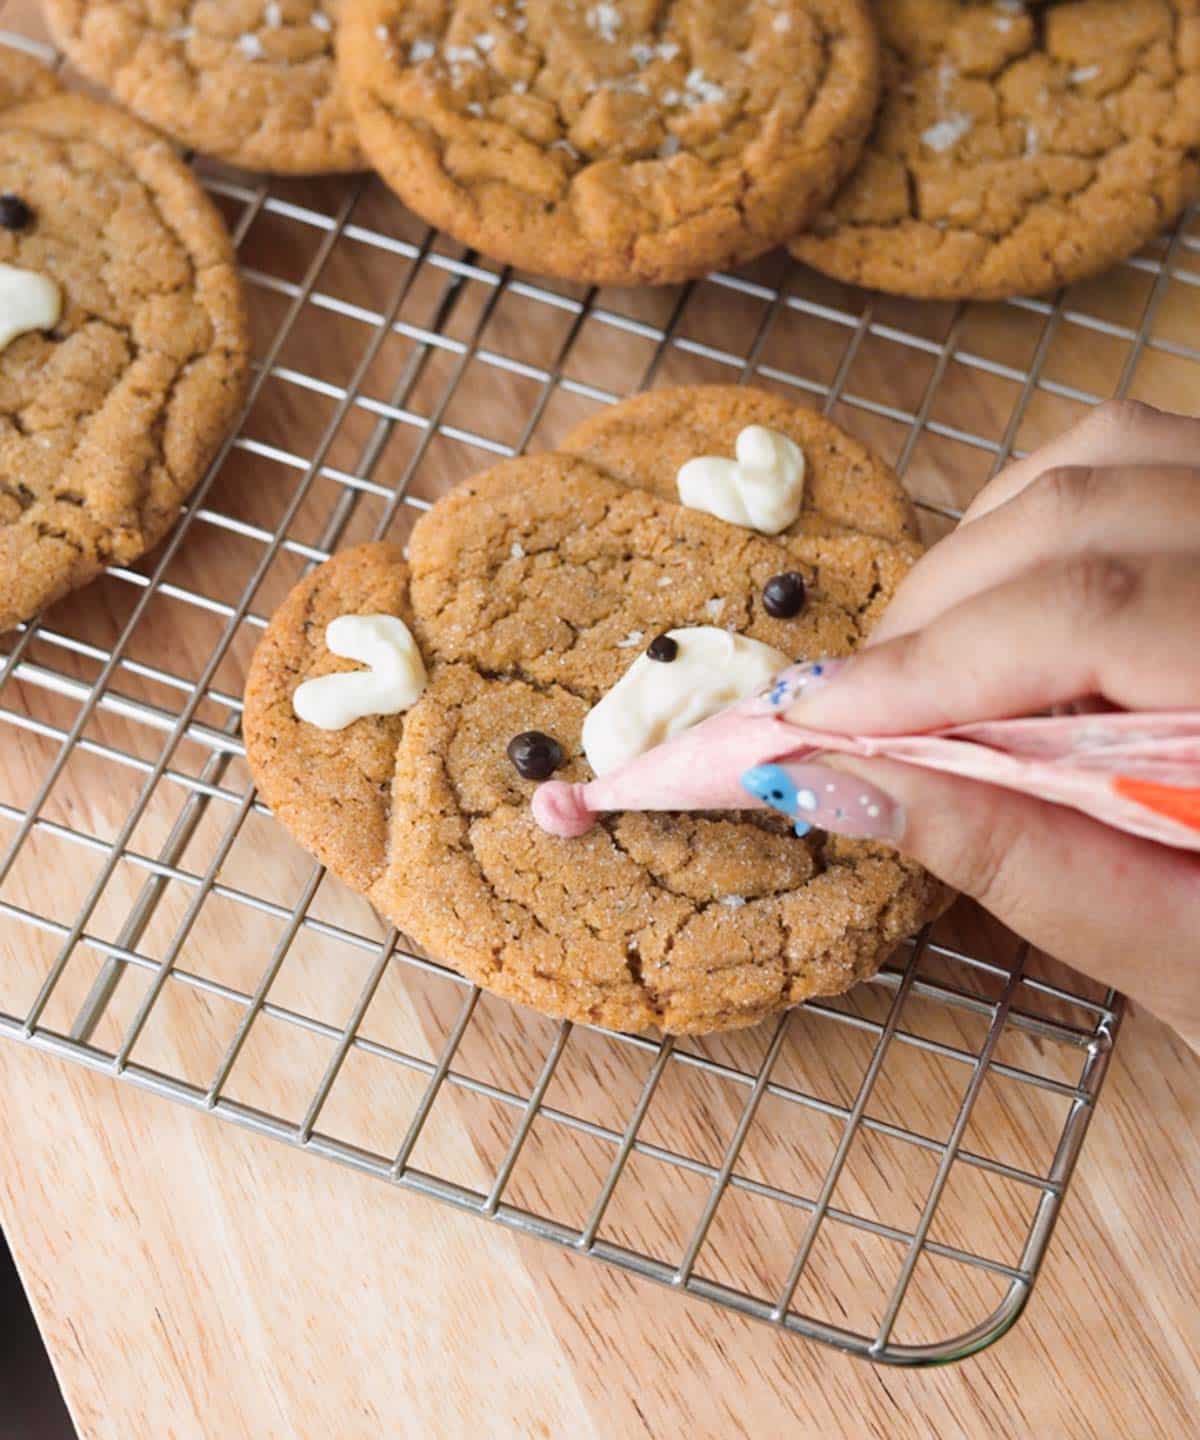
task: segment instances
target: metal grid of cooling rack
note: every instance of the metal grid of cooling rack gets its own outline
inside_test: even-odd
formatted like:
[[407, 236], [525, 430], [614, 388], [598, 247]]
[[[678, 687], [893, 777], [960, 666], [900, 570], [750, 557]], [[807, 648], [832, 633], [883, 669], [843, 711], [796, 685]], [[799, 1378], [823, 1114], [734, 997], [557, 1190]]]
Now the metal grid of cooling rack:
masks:
[[[463, 448], [471, 468], [539, 443], [560, 396], [590, 407], [665, 379], [754, 379], [821, 406], [887, 448], [933, 524], [953, 520], [964, 497], [941, 481], [963, 470], [971, 491], [1007, 459], [1106, 394], [1137, 394], [1145, 364], [1200, 365], [1200, 356], [1163, 317], [1183, 315], [1200, 279], [1184, 262], [1200, 250], [1191, 214], [1153, 252], [1131, 259], [1102, 294], [1125, 293], [1134, 314], [1120, 314], [1094, 291], [996, 307], [905, 307], [826, 285], [780, 259], [654, 297], [577, 291], [503, 273], [431, 234], [379, 221], [379, 183], [362, 177], [301, 187], [200, 168], [230, 222], [261, 333], [247, 410], [164, 547], [141, 566], [109, 571], [101, 616], [71, 600], [10, 637], [0, 680], [0, 720], [29, 755], [1, 805], [0, 936], [25, 986], [20, 1005], [0, 995], [0, 1034], [508, 1226], [860, 1356], [898, 1365], [940, 1362], [973, 1353], [1006, 1332], [1028, 1298], [1079, 1153], [1120, 1023], [1121, 999], [1048, 967], [995, 929], [926, 934], [902, 949], [899, 961], [845, 1000], [817, 1002], [730, 1042], [659, 1041], [542, 1022], [493, 1001], [357, 909], [321, 905], [334, 883], [308, 861], [284, 900], [273, 873], [299, 862], [254, 795], [241, 756], [236, 653], [248, 654], [275, 597], [345, 540], [399, 532], [429, 501], [417, 481], [443, 444]], [[474, 1176], [455, 1176], [424, 1143], [448, 1096], [495, 1106], [508, 1120]], [[347, 1071], [365, 1061], [416, 1082], [386, 1144], [364, 1140], [336, 1103]], [[830, 1233], [892, 1254], [868, 1320], [859, 1318], [814, 1275]], [[359, 960], [337, 1019], [280, 985], [301, 946]], [[772, 1208], [758, 1248], [772, 1249], [773, 1279], [736, 1277], [714, 1252], [731, 1233], [723, 1209], [734, 1200]], [[721, 1087], [727, 1122], [714, 1148], [669, 1136], [673, 1086], [688, 1075]], [[395, 976], [453, 999], [428, 1007], [424, 1045], [381, 1038], [371, 1018]], [[21, 860], [48, 843], [86, 863], [86, 882], [60, 907], [27, 897]], [[585, 1040], [628, 1071], [619, 1115], [596, 1118], [585, 1081], [565, 1095], [561, 1082]], [[961, 1176], [1002, 1186], [1004, 1243], [972, 1237], [968, 1203], [954, 1229], [941, 1224]], [[621, 1199], [635, 1169], [649, 1166], [664, 1207], [687, 1216], [668, 1237], [640, 1238]], [[593, 1147], [587, 1192], [572, 1212], [539, 1159], [554, 1133]], [[190, 578], [185, 556], [207, 536], [250, 553], [232, 599]], [[922, 1172], [905, 1219], [851, 1179], [863, 1143], [888, 1145], [887, 1190]], [[172, 1045], [193, 1033], [171, 1008], [181, 995], [226, 1008], [234, 1018], [200, 1064]], [[289, 1094], [246, 1090], [240, 1076], [318, 1042], [321, 1062]], [[392, 262], [386, 304], [338, 290], [335, 262], [348, 251]], [[243, 970], [236, 982], [207, 968], [206, 916], [217, 905], [234, 916]], [[242, 510], [224, 478], [244, 462], [271, 476], [279, 502], [268, 523]], [[314, 316], [358, 336], [344, 375], [329, 379], [303, 331]], [[122, 797], [105, 823], [57, 800], [78, 764]], [[954, 1266], [960, 1289], [925, 1287], [944, 1328], [909, 1335], [902, 1321], [932, 1262]], [[1050, 1142], [1040, 1160], [988, 1144], [990, 1130], [1037, 1111]], [[255, 432], [251, 417], [268, 386], [300, 428], [317, 425], [305, 447]], [[470, 423], [476, 400], [505, 380], [516, 423], [501, 435]], [[816, 1118], [832, 1127], [822, 1162], [806, 1174], [786, 1137]], [[829, 1087], [806, 1062], [856, 1043], [850, 1081]], [[957, 1077], [937, 1122], [925, 1099], [929, 1075], [907, 1071], [898, 1056]], [[517, 1063], [501, 1076], [465, 1058], [481, 1028]], [[195, 644], [139, 644], [166, 603], [174, 626], [201, 630]], [[782, 1171], [752, 1162], [769, 1108], [777, 1115], [766, 1143], [786, 1155]], [[546, 358], [534, 360], [514, 336], [552, 317]], [[1061, 368], [1057, 348], [1065, 330], [1087, 337], [1088, 358]], [[404, 342], [382, 395], [372, 376], [394, 342]], [[288, 261], [279, 274], [254, 239], [258, 228]], [[245, 867], [238, 842], [258, 824], [255, 862]], [[576, 354], [619, 352], [593, 372]], [[982, 1101], [992, 1084], [1006, 1086], [1007, 1108]], [[896, 380], [878, 350], [903, 362], [905, 380]], [[844, 1267], [854, 1285], [880, 1267]], [[470, 1120], [456, 1108], [449, 1123], [472, 1135]], [[516, 303], [516, 329], [494, 323]], [[692, 324], [703, 291], [709, 319]], [[519, 1184], [533, 1157], [536, 1184]], [[1012, 358], [1014, 325], [1026, 349]]]

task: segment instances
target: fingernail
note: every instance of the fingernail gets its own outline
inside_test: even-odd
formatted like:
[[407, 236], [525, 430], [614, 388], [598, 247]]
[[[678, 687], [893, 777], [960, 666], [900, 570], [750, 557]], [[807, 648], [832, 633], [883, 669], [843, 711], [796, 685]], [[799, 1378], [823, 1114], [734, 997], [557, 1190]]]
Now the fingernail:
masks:
[[750, 794], [794, 820], [797, 835], [807, 834], [813, 827], [848, 837], [898, 842], [904, 831], [904, 809], [883, 791], [855, 776], [817, 763], [771, 764], [753, 767], [741, 776], [741, 784]]
[[763, 697], [770, 709], [785, 709], [794, 704], [801, 698], [827, 685], [845, 665], [844, 659], [826, 658], [797, 664], [782, 672], [775, 678]]

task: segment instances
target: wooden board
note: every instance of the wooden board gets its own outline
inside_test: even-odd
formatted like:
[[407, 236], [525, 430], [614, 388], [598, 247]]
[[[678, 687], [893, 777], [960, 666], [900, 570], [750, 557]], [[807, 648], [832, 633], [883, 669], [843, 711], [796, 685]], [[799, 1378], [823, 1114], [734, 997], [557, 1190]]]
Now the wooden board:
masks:
[[[1129, 1021], [1044, 1271], [1021, 1324], [992, 1350], [952, 1370], [886, 1373], [554, 1249], [12, 1044], [0, 1044], [0, 1212], [77, 1424], [84, 1436], [664, 1435], [1177, 1436], [1193, 1428], [1200, 1387], [1193, 1222], [1200, 1200], [1200, 1063], [1153, 1020]], [[1051, 319], [1035, 308], [876, 305], [767, 257], [737, 289], [702, 283], [678, 311], [679, 292], [609, 292], [592, 302], [632, 323], [618, 326], [348, 237], [322, 258], [328, 230], [255, 204], [253, 180], [208, 168], [242, 237], [260, 357], [268, 353], [306, 272], [320, 294], [298, 312], [228, 461], [126, 648], [127, 659], [190, 680], [201, 674], [311, 459], [333, 437], [250, 606], [238, 621], [195, 720], [215, 732], [227, 725], [259, 627], [325, 535], [376, 432], [380, 405], [338, 406], [375, 333], [368, 319], [400, 295], [399, 328], [370, 357], [360, 392], [446, 426], [420, 454], [409, 493], [430, 499], [519, 440], [543, 449], [601, 401], [641, 383], [737, 378], [729, 357], [754, 356], [758, 380], [817, 405], [832, 386], [836, 418], [905, 468], [914, 492], [932, 504], [959, 505], [980, 486], [1003, 447], [1032, 448], [1126, 378], [1131, 393], [1197, 409], [1198, 288], [1136, 266], [1074, 291]], [[216, 986], [253, 991], [313, 871], [268, 817], [252, 811], [229, 840], [235, 804], [222, 797], [205, 811], [136, 949], [151, 962], [172, 951], [209, 989], [168, 983], [132, 1053], [134, 1061], [206, 1086], [242, 1015]], [[137, 711], [97, 710], [82, 733], [89, 746], [73, 751], [0, 893], [1, 901], [67, 926], [102, 881], [86, 933], [113, 943], [212, 749], [199, 737], [182, 741], [109, 874], [106, 856], [164, 743], [145, 707], [173, 722], [185, 693], [127, 666], [110, 688]], [[272, 1001], [327, 1027], [305, 1031], [269, 1015], [256, 1022], [224, 1093], [299, 1124], [385, 933], [365, 905], [324, 879], [306, 912], [343, 935], [302, 928], [269, 992]], [[805, 1216], [741, 1189], [721, 1205], [699, 1270], [748, 1291], [780, 1282]], [[602, 1234], [675, 1261], [708, 1191], [705, 1177], [637, 1156], [618, 1190]], [[824, 1227], [799, 1300], [835, 1324], [869, 1324], [899, 1261], [899, 1247], [848, 1226]], [[318, 1130], [388, 1155], [402, 1137], [424, 1076], [353, 1050], [318, 1119]], [[720, 1075], [673, 1063], [647, 1116], [642, 1138], [712, 1167], [735, 1127], [747, 1090]], [[538, 1120], [505, 1198], [581, 1225], [611, 1157], [611, 1145]], [[512, 1137], [515, 1109], [457, 1084], [440, 1096], [413, 1163], [484, 1190]], [[841, 1133], [836, 1118], [768, 1096], [739, 1160], [739, 1175], [812, 1196]], [[833, 1204], [904, 1229], [915, 1223], [937, 1156], [874, 1130], [858, 1137]], [[603, 1036], [574, 1031], [546, 1101], [562, 1111], [620, 1130], [651, 1060]], [[956, 1164], [932, 1237], [1015, 1265], [1031, 1194], [982, 1170]], [[965, 1140], [976, 1152], [1046, 1173], [1065, 1111], [1061, 1096], [990, 1077]], [[463, 1003], [457, 984], [390, 964], [359, 1033], [430, 1063]], [[868, 1113], [938, 1140], [947, 1134], [971, 1068], [914, 1045], [891, 1051]], [[556, 1032], [547, 1021], [484, 998], [467, 1033], [455, 1069], [515, 1095], [527, 1095]], [[77, 649], [38, 636], [24, 658], [59, 678], [90, 685], [101, 665], [78, 646], [111, 647], [142, 592], [111, 576], [54, 609], [49, 628]], [[851, 1104], [873, 1035], [807, 1011], [795, 1018], [774, 1075], [837, 1107]], [[0, 706], [44, 731], [3, 729], [0, 799], [19, 812], [33, 799], [80, 699], [34, 682], [8, 687]], [[986, 1271], [921, 1263], [897, 1333], [915, 1343], [947, 1337], [986, 1315], [1004, 1286]], [[353, 201], [352, 224], [421, 245], [424, 231], [378, 186], [335, 181], [271, 185], [271, 196], [328, 216]], [[23, 1015], [59, 949], [62, 935], [8, 918], [0, 922], [0, 1009]], [[340, 539], [370, 536], [419, 451], [421, 428], [395, 424]], [[910, 1034], [975, 1054], [986, 1028], [980, 1018], [914, 997], [902, 1013]], [[1072, 1084], [1082, 1055], [1024, 1033], [1005, 1033], [998, 1059]], [[76, 947], [42, 1023], [65, 1031], [103, 963], [94, 945]], [[152, 979], [147, 968], [127, 973], [94, 1039], [115, 1051]], [[753, 1073], [769, 1042], [770, 1028], [689, 1046], [716, 1063]], [[964, 912], [943, 933], [1000, 960], [1011, 940]], [[892, 993], [875, 985], [844, 1001], [845, 1014], [880, 1021]], [[995, 996], [987, 978], [930, 958], [923, 973]], [[0, 9], [0, 25], [41, 35], [36, 10], [23, 0]], [[249, 782], [236, 754], [218, 781], [235, 803]], [[221, 885], [191, 917], [194, 880], [213, 871]], [[801, 304], [773, 306], [755, 286], [783, 283]], [[677, 342], [661, 353], [639, 326], [668, 327]], [[1152, 345], [1132, 341], [1150, 306]], [[402, 535], [414, 512], [400, 506], [391, 534]], [[546, 391], [546, 372], [576, 383]]]

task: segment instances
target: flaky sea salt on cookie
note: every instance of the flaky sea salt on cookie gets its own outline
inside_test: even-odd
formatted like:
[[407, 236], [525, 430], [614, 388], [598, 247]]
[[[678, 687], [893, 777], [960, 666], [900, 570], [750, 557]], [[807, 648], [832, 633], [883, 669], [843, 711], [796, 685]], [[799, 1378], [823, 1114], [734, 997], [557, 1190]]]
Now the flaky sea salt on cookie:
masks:
[[750, 0], [733, 6], [708, 0], [669, 0], [658, 6], [585, 0], [454, 0], [436, 8], [395, 0], [346, 0], [338, 63], [365, 151], [386, 181], [415, 212], [483, 253], [529, 270], [600, 284], [670, 283], [749, 259], [787, 238], [815, 216], [856, 161], [873, 114], [878, 90], [876, 37], [863, 0]]
[[878, 122], [860, 164], [826, 212], [790, 246], [794, 256], [835, 278], [907, 296], [945, 300], [992, 299], [1042, 293], [1097, 273], [1133, 253], [1171, 222], [1195, 192], [1200, 171], [1200, 15], [1193, 0], [1081, 0], [1043, 5], [977, 0], [875, 0], [884, 51], [884, 94]]
[[343, 0], [189, 0], [150, 5], [143, 0], [46, 0], [46, 12], [55, 38], [80, 71], [146, 119], [187, 146], [246, 168], [288, 174], [313, 174], [353, 170], [363, 166], [350, 113], [337, 84], [333, 49]]

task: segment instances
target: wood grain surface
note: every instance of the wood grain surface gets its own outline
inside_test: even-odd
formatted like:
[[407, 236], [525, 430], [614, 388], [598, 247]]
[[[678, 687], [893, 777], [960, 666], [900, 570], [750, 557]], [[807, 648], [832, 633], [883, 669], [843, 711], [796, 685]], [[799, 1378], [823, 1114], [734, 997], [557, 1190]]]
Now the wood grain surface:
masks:
[[[387, 935], [365, 904], [324, 877], [251, 800], [237, 746], [212, 770], [264, 618], [326, 542], [405, 532], [417, 509], [391, 503], [398, 486], [426, 502], [512, 445], [546, 448], [608, 396], [648, 383], [738, 379], [739, 373], [819, 406], [902, 467], [915, 494], [934, 508], [962, 505], [1007, 451], [1034, 447], [1116, 389], [1200, 412], [1200, 231], [1072, 292], [1054, 308], [917, 306], [870, 299], [767, 257], [729, 285], [590, 296], [564, 285], [525, 295], [451, 263], [462, 251], [425, 231], [374, 181], [272, 182], [268, 207], [253, 178], [205, 167], [241, 243], [259, 355], [273, 360], [233, 448], [127, 640], [120, 665], [53, 783], [0, 891], [0, 1012], [24, 1016], [78, 916], [84, 927], [39, 1023], [65, 1034], [197, 785], [217, 788], [179, 856], [92, 1043], [109, 1055], [119, 1050], [164, 958], [193, 979], [166, 983], [130, 1053], [132, 1063], [208, 1087], [273, 953], [287, 951], [221, 1094], [300, 1125]], [[1194, 1432], [1200, 1404], [1200, 1268], [1192, 1238], [1200, 1208], [1200, 1061], [1167, 1031], [1140, 1013], [1126, 1020], [1094, 1123], [1032, 1300], [1015, 1330], [984, 1354], [945, 1370], [882, 1370], [554, 1248], [16, 1044], [0, 1044], [0, 1215], [81, 1436], [94, 1437], [640, 1436], [1176, 1437]], [[778, 1293], [808, 1216], [771, 1196], [818, 1193], [895, 991], [881, 983], [792, 1018], [772, 1078], [819, 1101], [763, 1100], [716, 1218], [697, 1271], [749, 1294]], [[640, 1139], [688, 1163], [635, 1154], [600, 1228], [603, 1237], [676, 1263], [707, 1195], [773, 1031], [768, 1028], [681, 1045], [647, 1112]], [[986, 1019], [913, 993], [899, 1014], [908, 1043], [892, 1045], [832, 1199], [835, 1210], [911, 1232], [930, 1188], [938, 1154], [887, 1129], [945, 1140], [973, 1068], [922, 1041], [978, 1056]], [[0, 844], [9, 844], [156, 564], [153, 558], [58, 605], [24, 651], [25, 679], [0, 692]], [[461, 984], [392, 959], [374, 992], [315, 1130], [374, 1154], [393, 1155], [465, 999]], [[413, 1166], [486, 1192], [557, 1032], [547, 1020], [482, 997], [411, 1160]], [[850, 1329], [875, 1326], [905, 1251], [888, 1237], [826, 1220], [797, 1293], [796, 1308]], [[581, 1227], [612, 1158], [610, 1142], [543, 1117], [536, 1120], [504, 1199]], [[971, 1153], [1046, 1175], [1070, 1100], [1060, 1092], [989, 1072], [963, 1138]], [[1038, 1191], [961, 1160], [953, 1165], [931, 1239], [1016, 1266]], [[557, 1112], [620, 1132], [654, 1058], [604, 1034], [575, 1029], [544, 1099]], [[923, 1257], [895, 1338], [924, 1344], [965, 1331], [996, 1308], [1007, 1282], [990, 1270]], [[1066, 1088], [1077, 1083], [1084, 1051], [1009, 1025], [994, 1058]], [[1005, 966], [1014, 940], [961, 906], [938, 935]], [[1003, 978], [928, 953], [920, 974], [994, 1001]], [[190, 687], [217, 656], [192, 728], [142, 795]], [[1021, 987], [1026, 1012], [1085, 1027], [1089, 1012]], [[35, 5], [9, 0], [0, 27], [45, 38]], [[1098, 994], [1039, 956], [1030, 972]], [[950, 523], [933, 508], [924, 517], [931, 540]], [[291, 505], [284, 546], [267, 548]]]

